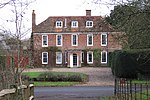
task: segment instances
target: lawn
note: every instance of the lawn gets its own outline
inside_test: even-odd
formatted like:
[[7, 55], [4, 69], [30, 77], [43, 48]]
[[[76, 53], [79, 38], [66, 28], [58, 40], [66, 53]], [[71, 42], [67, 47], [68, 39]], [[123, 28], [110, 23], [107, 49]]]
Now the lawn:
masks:
[[132, 83], [141, 84], [150, 84], [150, 80], [132, 80]]
[[31, 78], [36, 78], [41, 74], [44, 72], [24, 72], [23, 75], [26, 75], [30, 77]]
[[71, 86], [76, 85], [81, 83], [79, 82], [34, 82], [34, 85], [40, 87], [38, 86], [47, 87], [58, 87]]

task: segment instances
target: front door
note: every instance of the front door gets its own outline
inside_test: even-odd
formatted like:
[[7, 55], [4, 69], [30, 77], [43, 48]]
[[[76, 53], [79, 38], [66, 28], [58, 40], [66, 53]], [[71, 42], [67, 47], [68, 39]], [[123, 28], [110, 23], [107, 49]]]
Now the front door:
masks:
[[70, 67], [77, 67], [78, 65], [78, 58], [77, 54], [71, 54], [70, 57]]
[[77, 66], [77, 54], [73, 54], [73, 65], [74, 67]]

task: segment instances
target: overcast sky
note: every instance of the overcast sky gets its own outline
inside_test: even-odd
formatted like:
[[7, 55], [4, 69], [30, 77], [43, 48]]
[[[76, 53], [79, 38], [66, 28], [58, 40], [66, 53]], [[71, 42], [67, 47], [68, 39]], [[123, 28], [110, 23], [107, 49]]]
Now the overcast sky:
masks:
[[[46, 19], [50, 16], [84, 16], [86, 14], [85, 11], [86, 10], [92, 10], [91, 14], [97, 16], [102, 16], [109, 15], [110, 11], [111, 10], [114, 8], [104, 4], [110, 0], [36, 0], [36, 2], [32, 3], [29, 8], [28, 8], [26, 12], [26, 16], [25, 16], [28, 21], [27, 22], [25, 25], [31, 28], [32, 10], [35, 10], [36, 16], [36, 23], [38, 24]], [[10, 26], [7, 21], [5, 20], [10, 19], [12, 19], [14, 16], [11, 11], [11, 8], [8, 6], [7, 6], [2, 9], [0, 9], [0, 25], [9, 27], [11, 28], [9, 28], [11, 31], [12, 25]], [[95, 3], [95, 1], [100, 1], [97, 3]]]
[[48, 17], [51, 16], [84, 16], [85, 14], [85, 10], [92, 10], [92, 15], [100, 16], [100, 15], [102, 16], [107, 15], [109, 14], [111, 9], [112, 9], [112, 7], [108, 7], [107, 5], [102, 4], [103, 3], [106, 2], [108, 0], [103, 0], [105, 2], [103, 2], [101, 0], [101, 4], [102, 5], [98, 4], [96, 4], [93, 2], [98, 0], [37, 0], [31, 8], [34, 9], [37, 16], [37, 23], [41, 22], [42, 21]]

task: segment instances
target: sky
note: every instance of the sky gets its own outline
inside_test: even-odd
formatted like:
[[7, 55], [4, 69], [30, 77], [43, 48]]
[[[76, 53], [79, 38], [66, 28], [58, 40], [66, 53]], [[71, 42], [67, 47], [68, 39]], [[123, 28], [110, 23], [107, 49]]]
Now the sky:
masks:
[[[35, 10], [36, 16], [36, 24], [38, 24], [40, 23], [46, 19], [50, 16], [85, 16], [85, 10], [91, 10], [91, 15], [94, 16], [102, 16], [109, 15], [111, 10], [113, 9], [113, 6], [104, 5], [107, 4], [105, 3], [110, 1], [106, 0], [36, 0], [35, 2], [30, 5], [26, 11], [24, 18], [26, 20], [25, 25], [27, 27], [31, 29], [31, 27], [32, 21], [31, 23], [32, 15], [32, 10]], [[8, 24], [10, 23], [6, 20], [12, 20], [14, 16], [14, 14], [12, 14], [12, 8], [8, 7], [10, 6], [3, 7], [5, 8], [0, 9], [0, 26], [5, 27], [6, 27], [10, 30], [13, 30], [15, 28], [14, 25]], [[28, 37], [30, 37], [29, 33], [27, 36]], [[99, 2], [96, 2], [97, 1]]]
[[[85, 10], [92, 10], [92, 12], [91, 12], [94, 17], [94, 15], [99, 16], [104, 16], [109, 14], [111, 9], [113, 9], [113, 7], [108, 7], [108, 5], [100, 4], [93, 3], [98, 0], [37, 0], [31, 8], [34, 9], [37, 16], [36, 15], [37, 19], [37, 24], [44, 20], [45, 19], [50, 16], [84, 16], [85, 14]], [[105, 2], [108, 0], [102, 0], [104, 1], [101, 0], [101, 2], [98, 3], [103, 3]]]

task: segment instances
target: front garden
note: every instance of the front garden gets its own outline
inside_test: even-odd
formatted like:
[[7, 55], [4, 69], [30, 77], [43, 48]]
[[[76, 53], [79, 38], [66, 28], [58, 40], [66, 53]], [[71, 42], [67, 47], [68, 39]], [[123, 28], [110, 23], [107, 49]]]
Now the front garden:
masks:
[[35, 86], [52, 86], [50, 87], [59, 86], [70, 86], [78, 84], [80, 84], [84, 83], [88, 81], [88, 75], [82, 73], [72, 72], [25, 72], [22, 74], [30, 78], [30, 80], [34, 81]]

